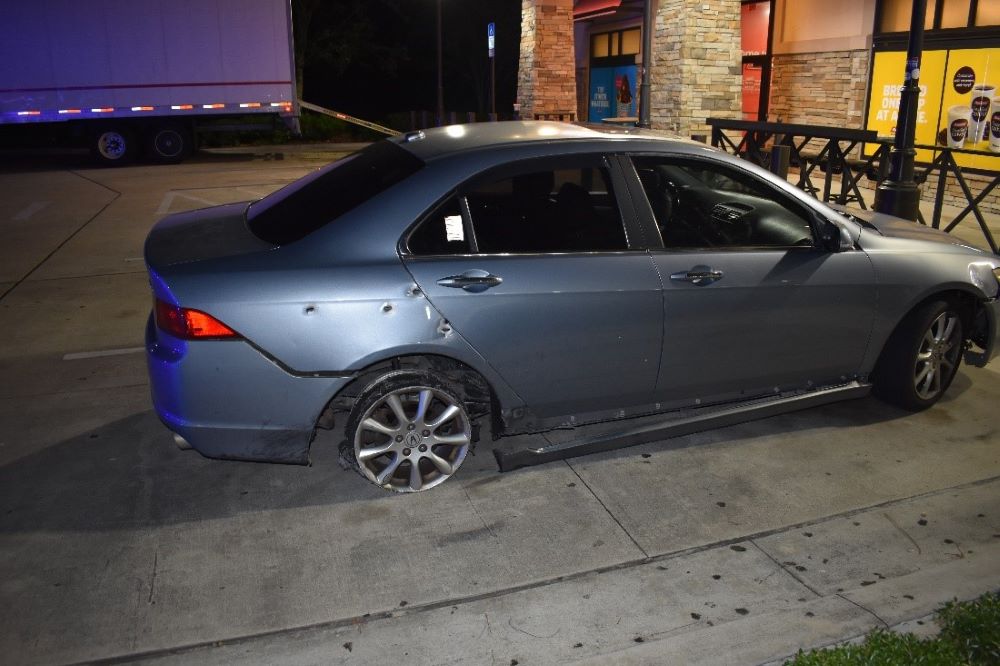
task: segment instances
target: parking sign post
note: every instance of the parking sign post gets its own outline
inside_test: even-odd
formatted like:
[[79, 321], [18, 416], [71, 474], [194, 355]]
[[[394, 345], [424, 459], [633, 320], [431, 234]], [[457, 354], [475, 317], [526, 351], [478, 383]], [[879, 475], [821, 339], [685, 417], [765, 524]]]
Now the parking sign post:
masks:
[[488, 54], [490, 61], [490, 106], [491, 110], [490, 119], [496, 121], [495, 90], [495, 23], [491, 21], [488, 25]]

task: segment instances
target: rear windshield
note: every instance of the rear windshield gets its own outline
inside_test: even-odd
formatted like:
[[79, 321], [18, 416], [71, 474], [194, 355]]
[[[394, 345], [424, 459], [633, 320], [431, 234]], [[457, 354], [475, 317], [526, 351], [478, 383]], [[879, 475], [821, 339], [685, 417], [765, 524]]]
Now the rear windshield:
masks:
[[316, 172], [300, 179], [252, 204], [248, 212], [248, 224], [251, 231], [262, 240], [278, 245], [283, 245], [299, 240], [343, 215], [416, 172], [424, 165], [422, 161], [390, 141], [384, 140], [373, 144], [358, 152], [324, 167]]

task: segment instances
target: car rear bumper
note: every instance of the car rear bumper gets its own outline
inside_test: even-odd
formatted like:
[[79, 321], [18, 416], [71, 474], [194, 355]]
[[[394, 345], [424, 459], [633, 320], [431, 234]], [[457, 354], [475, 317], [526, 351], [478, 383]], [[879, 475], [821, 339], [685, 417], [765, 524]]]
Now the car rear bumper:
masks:
[[153, 405], [161, 421], [203, 455], [214, 458], [305, 464], [317, 419], [331, 397], [349, 381], [350, 377], [303, 377], [290, 374], [243, 340], [186, 341], [172, 337], [157, 329], [150, 316], [146, 332], [146, 351]]

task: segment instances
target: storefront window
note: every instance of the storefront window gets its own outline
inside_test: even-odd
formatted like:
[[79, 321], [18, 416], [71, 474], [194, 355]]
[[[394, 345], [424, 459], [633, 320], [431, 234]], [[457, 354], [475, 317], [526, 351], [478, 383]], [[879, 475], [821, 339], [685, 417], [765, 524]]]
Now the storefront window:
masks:
[[943, 4], [940, 27], [943, 28], [963, 28], [968, 26], [969, 13], [970, 9], [970, 0], [949, 0]]
[[598, 58], [613, 57], [625, 55], [634, 55], [640, 53], [641, 39], [641, 31], [639, 28], [591, 35], [591, 59]]
[[769, 84], [771, 61], [769, 42], [772, 4], [771, 0], [744, 0], [741, 4], [742, 95], [742, 116], [744, 120], [756, 121], [767, 119], [767, 88]]
[[770, 1], [764, 1], [742, 4], [741, 9], [741, 47], [743, 56], [752, 56], [765, 55], [767, 51], [767, 45], [770, 14]]
[[591, 39], [591, 58], [597, 58], [605, 57], [609, 56], [609, 41], [607, 32], [601, 34], [593, 35]]
[[633, 30], [627, 30], [622, 33], [622, 54], [636, 54], [640, 52], [641, 48], [640, 29], [635, 29]]
[[742, 115], [744, 120], [748, 120], [755, 121], [759, 119], [760, 98], [762, 81], [763, 67], [760, 65], [749, 63], [743, 63], [742, 70]]
[[[902, 32], [909, 31], [913, 10], [913, 0], [882, 0], [882, 18], [879, 32]], [[926, 10], [925, 29], [933, 29], [936, 6], [934, 2], [929, 2]], [[966, 8], [966, 20], [968, 16], [968, 8]]]
[[589, 77], [589, 97], [587, 118], [591, 122], [600, 122], [608, 118], [619, 118], [634, 119], [638, 113], [638, 69], [636, 62], [641, 46], [641, 27], [591, 35], [591, 47]]
[[1000, 25], [1000, 2], [990, 2], [981, 0], [978, 4], [975, 26], [993, 26]]

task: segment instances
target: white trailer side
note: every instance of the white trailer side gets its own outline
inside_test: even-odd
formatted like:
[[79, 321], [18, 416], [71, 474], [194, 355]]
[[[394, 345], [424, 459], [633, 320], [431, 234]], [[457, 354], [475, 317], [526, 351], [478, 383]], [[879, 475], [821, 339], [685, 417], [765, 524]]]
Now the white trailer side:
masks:
[[[275, 114], [289, 118], [298, 116], [294, 79], [290, 0], [36, 0], [7, 4], [0, 33], [0, 123], [75, 123], [90, 129], [95, 142], [106, 129], [132, 145], [119, 146], [126, 157], [139, 141], [145, 144], [152, 157], [169, 158], [183, 140], [185, 152], [199, 120], [213, 116], [236, 114]], [[167, 130], [157, 141], [157, 130]]]

